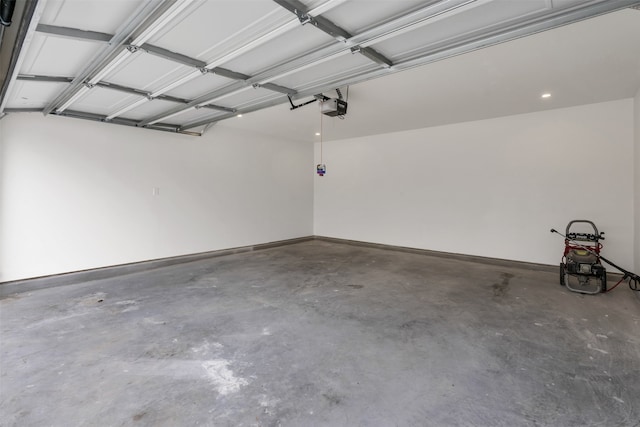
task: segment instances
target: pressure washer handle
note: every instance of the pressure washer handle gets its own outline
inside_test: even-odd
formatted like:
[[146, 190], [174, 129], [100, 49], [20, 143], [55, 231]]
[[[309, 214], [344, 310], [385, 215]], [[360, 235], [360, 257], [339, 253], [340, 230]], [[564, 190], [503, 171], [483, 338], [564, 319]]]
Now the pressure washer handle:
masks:
[[590, 225], [594, 232], [595, 237], [600, 235], [600, 234], [596, 226], [592, 221], [588, 220], [572, 220], [567, 225], [565, 234], [568, 235], [570, 234], [571, 226], [574, 224], [583, 223], [581, 224], [586, 224]]

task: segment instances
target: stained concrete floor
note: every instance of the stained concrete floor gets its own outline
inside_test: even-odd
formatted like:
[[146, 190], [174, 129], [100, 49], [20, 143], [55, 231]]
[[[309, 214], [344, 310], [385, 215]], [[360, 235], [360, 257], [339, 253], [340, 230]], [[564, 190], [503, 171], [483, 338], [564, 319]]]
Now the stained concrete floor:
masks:
[[555, 273], [448, 259], [315, 240], [256, 252], [225, 256], [102, 280], [17, 294], [1, 300], [0, 424], [8, 426], [111, 426], [134, 425], [173, 426], [640, 426], [640, 297], [622, 286], [607, 295], [583, 296], [560, 287]]

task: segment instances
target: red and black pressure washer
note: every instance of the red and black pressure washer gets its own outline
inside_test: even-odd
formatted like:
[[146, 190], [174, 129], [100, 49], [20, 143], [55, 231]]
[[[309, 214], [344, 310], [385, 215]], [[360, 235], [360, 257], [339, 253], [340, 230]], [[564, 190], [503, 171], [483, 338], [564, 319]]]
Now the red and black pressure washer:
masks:
[[[567, 225], [565, 235], [554, 229], [549, 230], [553, 233], [559, 234], [565, 238], [565, 247], [560, 268], [560, 284], [567, 287], [570, 291], [588, 294], [594, 294], [610, 291], [629, 278], [629, 287], [635, 291], [640, 291], [640, 276], [621, 268], [601, 255], [600, 252], [603, 247], [601, 242], [604, 238], [604, 232], [599, 232], [595, 224], [588, 220], [573, 220]], [[611, 288], [607, 290], [607, 275], [602, 260], [623, 273], [622, 279]]]

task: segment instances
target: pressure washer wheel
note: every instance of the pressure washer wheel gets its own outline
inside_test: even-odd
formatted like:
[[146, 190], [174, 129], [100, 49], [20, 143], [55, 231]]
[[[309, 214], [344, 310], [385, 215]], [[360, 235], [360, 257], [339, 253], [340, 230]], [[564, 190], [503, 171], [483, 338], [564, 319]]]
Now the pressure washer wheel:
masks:
[[566, 270], [565, 265], [564, 263], [560, 263], [560, 284], [561, 286], [565, 286], [565, 278]]

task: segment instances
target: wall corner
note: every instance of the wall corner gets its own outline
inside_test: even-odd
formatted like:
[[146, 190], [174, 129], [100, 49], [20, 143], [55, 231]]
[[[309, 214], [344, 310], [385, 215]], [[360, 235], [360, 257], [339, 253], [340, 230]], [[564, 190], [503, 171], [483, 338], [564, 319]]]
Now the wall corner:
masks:
[[634, 220], [633, 224], [634, 242], [634, 271], [636, 272], [640, 270], [640, 88], [639, 88], [634, 98], [634, 104], [633, 108], [634, 120], [634, 181], [633, 185], [634, 209], [633, 216]]

